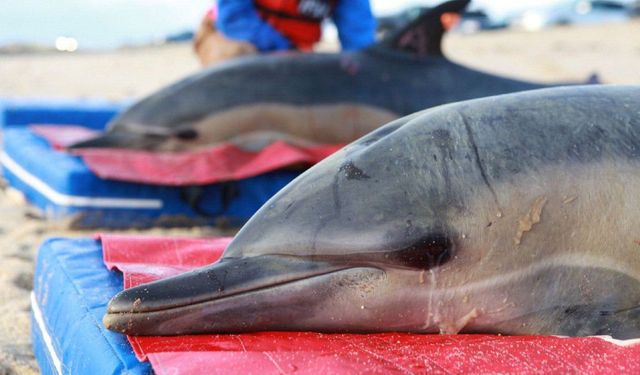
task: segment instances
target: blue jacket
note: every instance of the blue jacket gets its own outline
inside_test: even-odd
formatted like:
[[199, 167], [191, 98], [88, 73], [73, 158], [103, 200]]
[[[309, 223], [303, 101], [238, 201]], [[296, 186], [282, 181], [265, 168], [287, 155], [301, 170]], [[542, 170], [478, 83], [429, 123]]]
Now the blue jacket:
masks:
[[[247, 41], [255, 45], [258, 50], [262, 52], [291, 49], [292, 45], [283, 35], [266, 22], [261, 19], [252, 0], [218, 0], [218, 14], [216, 22], [216, 27], [229, 38]], [[376, 23], [371, 10], [369, 0], [338, 0], [331, 17], [337, 28], [340, 42], [343, 50], [357, 50], [368, 46], [374, 42]]]

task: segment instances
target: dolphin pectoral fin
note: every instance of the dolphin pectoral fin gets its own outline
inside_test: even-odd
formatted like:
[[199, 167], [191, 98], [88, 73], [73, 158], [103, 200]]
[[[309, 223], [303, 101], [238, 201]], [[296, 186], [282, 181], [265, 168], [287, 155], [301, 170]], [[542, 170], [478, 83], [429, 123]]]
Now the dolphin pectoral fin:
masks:
[[238, 332], [245, 330], [261, 330], [298, 328], [295, 322], [300, 321], [308, 312], [309, 304], [319, 297], [315, 288], [351, 267], [322, 261], [314, 261], [297, 257], [271, 255], [246, 258], [226, 258], [212, 265], [171, 278], [141, 285], [121, 292], [110, 301], [103, 322], [108, 329], [132, 335], [176, 335], [180, 334]]
[[606, 329], [600, 334], [605, 334], [620, 339], [635, 339], [640, 338], [640, 305], [639, 305], [628, 308], [622, 309], [615, 311], [601, 311], [600, 314], [607, 322]]
[[515, 335], [546, 334], [551, 335], [574, 336], [607, 335], [617, 339], [634, 339], [640, 337], [640, 306], [615, 310], [611, 305], [581, 305], [559, 306], [538, 310], [513, 319], [496, 324], [490, 329], [486, 327], [480, 332], [491, 332]]

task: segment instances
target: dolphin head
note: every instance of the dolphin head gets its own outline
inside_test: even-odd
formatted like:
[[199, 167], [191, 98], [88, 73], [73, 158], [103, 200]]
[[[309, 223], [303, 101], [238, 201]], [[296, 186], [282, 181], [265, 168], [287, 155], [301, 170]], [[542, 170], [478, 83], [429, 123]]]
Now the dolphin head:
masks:
[[[104, 321], [107, 328], [131, 334], [156, 335], [214, 332], [221, 333], [272, 330], [305, 330], [339, 332], [362, 332], [404, 330], [436, 330], [427, 319], [428, 305], [425, 301], [429, 274], [445, 266], [456, 257], [458, 234], [449, 224], [449, 219], [462, 205], [452, 186], [457, 171], [450, 167], [448, 175], [443, 175], [441, 166], [456, 152], [451, 132], [432, 129], [421, 146], [434, 148], [427, 165], [414, 155], [413, 145], [404, 141], [406, 136], [395, 136], [404, 130], [403, 125], [419, 115], [414, 115], [393, 122], [348, 146], [303, 174], [266, 203], [240, 231], [217, 263], [172, 278], [132, 288], [119, 293], [110, 303]], [[393, 149], [405, 151], [393, 154]]]
[[[638, 261], [637, 243], [617, 241], [638, 226], [636, 211], [625, 212], [624, 207], [637, 207], [627, 202], [640, 194], [611, 194], [610, 186], [601, 184], [601, 175], [611, 176], [624, 191], [637, 188], [637, 147], [620, 147], [636, 136], [626, 116], [635, 107], [635, 89], [610, 87], [553, 89], [446, 105], [399, 119], [359, 139], [305, 172], [268, 201], [239, 232], [218, 262], [182, 275], [124, 291], [112, 299], [103, 322], [112, 330], [139, 335], [168, 335], [192, 333], [226, 333], [272, 330], [296, 330], [334, 332], [495, 332], [517, 334], [589, 335], [606, 333], [619, 337], [638, 337]], [[595, 126], [577, 127], [573, 124], [610, 123], [612, 102], [617, 116], [608, 130]], [[624, 196], [622, 205], [612, 197]]]

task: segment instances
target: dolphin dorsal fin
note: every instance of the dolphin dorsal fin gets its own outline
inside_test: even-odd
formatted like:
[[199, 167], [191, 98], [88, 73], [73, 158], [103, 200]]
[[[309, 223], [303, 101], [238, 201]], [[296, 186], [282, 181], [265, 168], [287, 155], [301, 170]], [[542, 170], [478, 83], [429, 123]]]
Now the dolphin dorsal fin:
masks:
[[378, 44], [384, 48], [395, 50], [399, 52], [409, 53], [419, 57], [432, 56], [442, 56], [441, 42], [443, 36], [446, 31], [442, 21], [442, 15], [446, 13], [462, 13], [471, 0], [453, 0], [442, 3], [437, 6], [427, 10], [417, 18], [401, 29], [393, 33]]

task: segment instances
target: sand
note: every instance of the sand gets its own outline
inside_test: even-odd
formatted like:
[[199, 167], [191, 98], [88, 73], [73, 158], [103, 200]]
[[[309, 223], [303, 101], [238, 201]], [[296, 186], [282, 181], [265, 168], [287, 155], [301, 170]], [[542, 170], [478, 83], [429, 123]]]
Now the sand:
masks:
[[466, 36], [460, 35], [452, 35], [445, 41], [445, 52], [451, 59], [475, 68], [516, 78], [547, 82], [557, 82], [582, 81], [591, 74], [597, 73], [603, 83], [630, 84], [640, 84], [640, 71], [637, 64], [640, 60], [640, 19], [627, 23], [573, 27], [560, 27], [533, 33], [522, 31], [495, 31]]
[[[449, 35], [445, 42], [445, 52], [451, 59], [475, 68], [514, 77], [544, 82], [579, 81], [596, 72], [605, 83], [640, 84], [640, 21], [623, 24], [558, 28], [532, 33], [505, 30], [472, 35]], [[199, 68], [188, 44], [107, 52], [65, 54], [51, 53], [0, 56], [0, 97], [96, 97], [117, 100], [145, 95]], [[52, 236], [91, 236], [92, 231], [72, 231], [64, 229], [64, 222], [54, 223], [41, 221], [29, 214], [29, 207], [4, 188], [0, 192], [0, 315], [0, 375], [17, 373], [22, 374], [38, 373], [38, 368], [31, 350], [29, 312], [29, 295], [32, 285], [34, 262], [38, 246], [44, 238]], [[138, 231], [136, 233], [188, 235], [214, 235], [220, 233], [216, 228]]]

